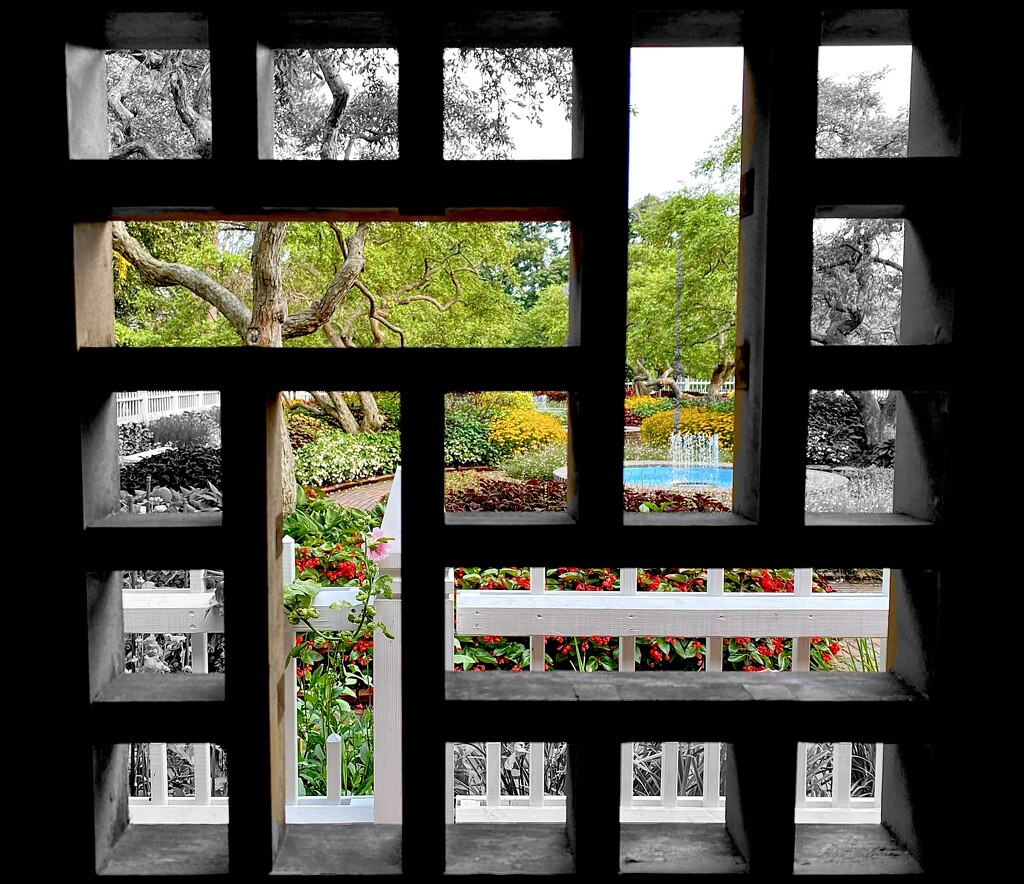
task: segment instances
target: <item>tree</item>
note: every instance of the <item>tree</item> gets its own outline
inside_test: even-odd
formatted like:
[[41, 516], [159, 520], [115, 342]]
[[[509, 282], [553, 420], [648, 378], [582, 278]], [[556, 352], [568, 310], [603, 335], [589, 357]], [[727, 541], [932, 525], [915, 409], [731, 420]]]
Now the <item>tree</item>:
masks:
[[667, 198], [645, 197], [630, 212], [630, 229], [627, 319], [627, 348], [631, 361], [641, 360], [654, 375], [673, 367], [675, 344], [675, 292], [680, 269], [682, 282], [680, 298], [681, 358], [687, 375], [710, 376], [717, 370], [718, 387], [732, 370], [735, 344], [738, 219], [736, 198], [710, 190], [685, 189]]
[[511, 343], [518, 347], [556, 347], [565, 345], [568, 334], [568, 283], [549, 285], [538, 293], [532, 306], [521, 315], [513, 333]]
[[[113, 251], [134, 268], [145, 285], [194, 294], [218, 313], [245, 346], [281, 347], [284, 341], [324, 334], [333, 347], [381, 346], [389, 332], [404, 346], [407, 336], [395, 313], [402, 308], [447, 312], [463, 300], [464, 281], [480, 276], [479, 270], [462, 251], [462, 241], [425, 257], [414, 273], [389, 278], [374, 289], [364, 278], [371, 225], [328, 223], [338, 254], [329, 281], [296, 310], [291, 310], [285, 278], [294, 268], [285, 266], [285, 242], [292, 225], [282, 222], [259, 222], [238, 230], [249, 241], [250, 275], [233, 288], [199, 267], [157, 258], [123, 221], [112, 223]], [[391, 157], [396, 146], [397, 97], [393, 69], [385, 52], [332, 50], [278, 52], [275, 62], [275, 90], [280, 108], [277, 142], [315, 148], [319, 159], [353, 159], [357, 156]], [[566, 49], [491, 50], [456, 50], [446, 66], [446, 156], [506, 156], [513, 147], [509, 119], [520, 113], [536, 116], [544, 93], [569, 107], [572, 57]], [[210, 155], [211, 138], [208, 58], [190, 53], [117, 52], [109, 54], [108, 103], [114, 157], [154, 159], [169, 155], [191, 139], [189, 155], [201, 158]], [[178, 121], [173, 143], [155, 144], [138, 136], [152, 128], [149, 112], [167, 122], [171, 106]], [[316, 391], [349, 431], [360, 429], [339, 391]], [[282, 439], [285, 512], [293, 509], [295, 489], [290, 445]], [[380, 419], [369, 393], [359, 393], [368, 430]], [[447, 279], [454, 296], [441, 300], [429, 291], [439, 279]], [[294, 97], [290, 88], [302, 84], [326, 86], [326, 91], [309, 89]], [[479, 340], [493, 325], [481, 324], [474, 331]]]
[[107, 101], [111, 159], [209, 158], [212, 150], [212, 131], [209, 52], [205, 50], [167, 50], [161, 51], [111, 50], [107, 53]]

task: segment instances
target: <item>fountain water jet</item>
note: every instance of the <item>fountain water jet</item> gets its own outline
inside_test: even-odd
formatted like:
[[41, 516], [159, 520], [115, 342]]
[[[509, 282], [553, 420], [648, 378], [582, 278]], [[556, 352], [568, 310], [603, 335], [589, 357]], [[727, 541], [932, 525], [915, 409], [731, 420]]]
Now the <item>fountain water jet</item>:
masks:
[[673, 485], [683, 485], [694, 484], [693, 475], [700, 475], [719, 468], [720, 448], [718, 434], [685, 434], [673, 433], [669, 440], [669, 448]]

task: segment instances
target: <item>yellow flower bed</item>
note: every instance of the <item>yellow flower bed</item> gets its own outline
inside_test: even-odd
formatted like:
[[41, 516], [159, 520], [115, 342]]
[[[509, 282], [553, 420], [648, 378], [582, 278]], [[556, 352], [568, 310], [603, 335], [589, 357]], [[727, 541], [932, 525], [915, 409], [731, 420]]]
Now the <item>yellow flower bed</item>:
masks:
[[531, 409], [505, 409], [490, 425], [490, 441], [503, 457], [511, 457], [525, 451], [557, 443], [565, 443], [567, 436], [558, 419], [550, 414], [540, 413]]
[[[731, 449], [733, 444], [733, 415], [716, 413], [697, 408], [681, 408], [679, 418], [679, 430], [681, 434], [699, 434], [718, 435], [720, 448]], [[643, 443], [654, 445], [667, 445], [674, 426], [674, 410], [667, 410], [650, 416], [640, 424], [640, 436]]]
[[523, 391], [485, 391], [476, 394], [475, 398], [478, 404], [486, 408], [501, 409], [517, 409], [528, 410], [533, 409], [533, 398], [531, 393]]

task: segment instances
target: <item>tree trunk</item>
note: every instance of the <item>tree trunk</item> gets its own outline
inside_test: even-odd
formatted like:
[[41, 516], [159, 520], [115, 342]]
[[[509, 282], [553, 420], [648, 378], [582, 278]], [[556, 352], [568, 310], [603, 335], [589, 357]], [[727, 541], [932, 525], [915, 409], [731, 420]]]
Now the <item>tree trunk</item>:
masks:
[[339, 159], [343, 154], [341, 142], [341, 125], [351, 94], [350, 88], [344, 81], [340, 66], [330, 50], [319, 50], [312, 54], [323, 74], [324, 80], [332, 94], [332, 106], [325, 121], [321, 138], [320, 159], [325, 160]]
[[282, 395], [280, 404], [281, 414], [281, 441], [282, 462], [281, 475], [282, 509], [283, 515], [286, 517], [294, 511], [297, 503], [297, 483], [295, 472], [294, 452], [292, 448], [286, 418], [286, 412]]
[[385, 421], [379, 410], [372, 392], [366, 391], [357, 391], [363, 411], [363, 417], [359, 428], [363, 432], [374, 432], [380, 430], [383, 426]]
[[343, 430], [347, 433], [355, 435], [361, 431], [358, 422], [339, 391], [309, 391], [314, 399], [329, 416], [339, 423]]
[[716, 396], [720, 395], [725, 381], [729, 380], [733, 376], [735, 369], [735, 364], [733, 360], [729, 359], [725, 359], [717, 364], [713, 370], [708, 391], [708, 396]]
[[846, 391], [856, 404], [863, 423], [868, 450], [873, 450], [884, 442], [884, 422], [881, 409], [877, 398], [872, 391]]
[[897, 396], [896, 391], [889, 391], [888, 395], [883, 399], [879, 403], [881, 410], [883, 425], [883, 441], [889, 442], [895, 438], [896, 428], [896, 402]]

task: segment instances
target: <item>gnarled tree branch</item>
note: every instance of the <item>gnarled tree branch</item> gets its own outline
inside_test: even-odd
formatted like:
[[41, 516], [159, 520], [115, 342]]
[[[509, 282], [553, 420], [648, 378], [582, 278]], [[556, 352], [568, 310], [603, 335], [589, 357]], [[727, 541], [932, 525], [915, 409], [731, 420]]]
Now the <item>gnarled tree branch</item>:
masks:
[[201, 271], [186, 265], [161, 261], [152, 256], [145, 247], [128, 233], [125, 222], [115, 221], [111, 223], [113, 249], [136, 268], [142, 278], [147, 284], [160, 287], [181, 286], [192, 292], [217, 309], [228, 321], [243, 340], [252, 320], [250, 309], [232, 292]]

